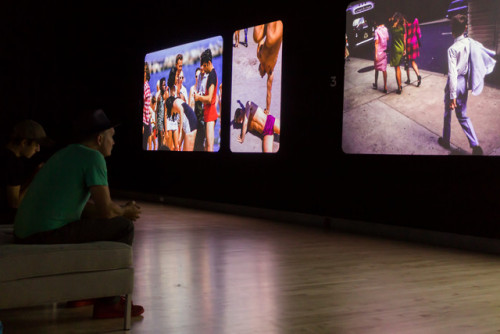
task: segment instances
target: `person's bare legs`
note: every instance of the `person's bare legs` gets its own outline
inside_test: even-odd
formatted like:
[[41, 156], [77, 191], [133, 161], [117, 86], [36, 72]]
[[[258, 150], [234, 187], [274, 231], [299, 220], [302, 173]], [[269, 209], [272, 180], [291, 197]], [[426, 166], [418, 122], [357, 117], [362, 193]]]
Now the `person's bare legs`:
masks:
[[177, 129], [173, 131], [173, 136], [172, 136], [174, 151], [178, 151], [180, 150], [179, 145], [179, 130]]
[[167, 130], [165, 133], [165, 137], [164, 141], [165, 145], [166, 146], [172, 151], [174, 150], [173, 139], [173, 131], [171, 130]]
[[235, 33], [235, 42], [234, 46], [237, 47], [239, 46], [239, 32], [240, 32], [238, 29]]
[[[275, 66], [277, 61], [282, 39], [283, 30], [283, 26], [281, 21], [277, 21], [265, 25], [263, 33], [259, 33], [258, 37], [265, 36], [265, 40], [261, 39], [258, 43], [257, 52], [257, 57], [260, 61], [259, 70], [261, 77], [272, 72]], [[254, 29], [254, 40], [256, 36]]]
[[265, 25], [259, 25], [254, 27], [253, 38], [255, 43], [257, 43], [257, 57], [261, 62], [258, 69], [261, 76], [262, 77], [266, 74], [265, 70], [262, 64], [261, 57], [261, 49], [264, 44], [264, 39], [266, 30]]
[[398, 87], [398, 88], [402, 86], [401, 81], [401, 71], [400, 66], [398, 66], [395, 68], [396, 72], [396, 79]]
[[415, 72], [417, 76], [420, 76], [418, 67], [417, 63], [413, 60], [412, 61], [412, 67]]
[[182, 147], [183, 149], [183, 144], [186, 137], [186, 133], [185, 133], [184, 129], [180, 129], [180, 134], [179, 147], [179, 151]]
[[258, 44], [261, 42], [264, 37], [265, 27], [265, 25], [259, 25], [254, 27], [253, 36], [254, 42]]
[[420, 86], [421, 84], [421, 76], [420, 76], [418, 67], [417, 63], [413, 60], [412, 61], [412, 67], [416, 74], [418, 79], [418, 83], [417, 86]]
[[274, 136], [272, 135], [265, 135], [262, 142], [262, 148], [264, 153], [271, 153], [273, 152], [273, 148]]
[[397, 80], [398, 89], [397, 93], [400, 94], [401, 94], [402, 89], [401, 80], [401, 69], [399, 65], [398, 64], [395, 68], [396, 82]]
[[283, 29], [282, 21], [276, 21], [267, 24], [263, 27], [261, 26], [254, 28], [254, 39], [259, 38], [263, 38], [265, 35], [265, 40], [260, 40], [257, 50], [257, 57], [260, 61], [259, 68], [259, 72], [262, 78], [266, 73], [268, 76], [267, 85], [266, 104], [265, 113], [269, 115], [271, 100], [274, 68], [277, 62], [282, 39]]
[[172, 132], [172, 130], [167, 130], [165, 133], [165, 137], [164, 142], [166, 147], [168, 147], [168, 149], [172, 151], [173, 149]]
[[387, 71], [383, 71], [382, 74], [383, 72], [384, 88], [384, 93], [387, 93]]
[[277, 118], [275, 118], [275, 120], [273, 128], [274, 133], [279, 135], [280, 133], [280, 120]]
[[266, 25], [266, 43], [268, 47], [271, 47], [276, 44], [281, 42], [283, 31], [283, 26], [281, 21], [276, 21], [270, 23]]
[[191, 133], [185, 134], [184, 139], [183, 151], [193, 151], [196, 137], [197, 130], [193, 130]]
[[209, 152], [213, 152], [214, 138], [214, 133], [215, 121], [209, 121], [211, 122], [206, 122], [206, 134], [205, 151]]
[[[416, 64], [415, 60], [411, 60], [411, 67], [412, 67], [414, 71], [417, 76], [418, 82], [418, 86], [420, 86], [421, 80], [417, 63]], [[407, 75], [407, 82], [405, 82], [409, 84], [411, 80], [410, 79], [410, 69], [409, 67], [406, 71]]]

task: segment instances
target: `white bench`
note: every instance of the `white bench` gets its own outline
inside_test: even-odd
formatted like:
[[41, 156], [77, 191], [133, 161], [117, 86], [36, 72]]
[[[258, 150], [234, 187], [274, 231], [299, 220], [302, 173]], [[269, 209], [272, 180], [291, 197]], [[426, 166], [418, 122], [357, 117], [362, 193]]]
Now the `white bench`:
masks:
[[78, 244], [40, 245], [21, 245], [13, 243], [12, 226], [0, 225], [0, 309], [4, 309], [33, 306], [58, 302], [116, 296], [126, 296], [127, 306], [124, 319], [124, 330], [130, 329], [131, 323], [131, 294], [133, 290], [133, 284], [132, 247], [124, 243], [112, 242], [98, 242]]

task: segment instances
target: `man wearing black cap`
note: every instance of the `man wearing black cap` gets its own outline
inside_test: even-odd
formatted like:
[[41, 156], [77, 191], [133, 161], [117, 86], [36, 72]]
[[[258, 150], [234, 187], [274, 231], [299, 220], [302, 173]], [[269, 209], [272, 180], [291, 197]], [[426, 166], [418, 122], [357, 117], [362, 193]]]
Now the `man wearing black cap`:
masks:
[[[139, 217], [140, 209], [133, 201], [121, 206], [111, 200], [108, 184], [105, 158], [111, 155], [114, 142], [114, 126], [101, 109], [91, 112], [85, 113], [77, 120], [79, 143], [71, 144], [54, 154], [46, 163], [34, 179], [18, 210], [14, 224], [14, 234], [18, 243], [41, 244], [76, 243], [99, 241], [113, 241], [122, 242], [132, 245], [134, 233], [133, 222]], [[94, 317], [100, 318], [122, 317], [124, 310], [124, 305], [118, 302], [115, 304], [96, 302], [94, 306]], [[140, 315], [144, 311], [141, 306], [133, 305], [132, 316]]]
[[32, 120], [24, 120], [17, 123], [10, 134], [8, 142], [2, 152], [0, 152], [2, 164], [0, 168], [1, 179], [0, 184], [0, 224], [12, 224], [18, 207], [28, 187], [33, 175], [38, 169], [30, 172], [25, 164], [25, 160], [33, 157], [33, 155], [40, 151], [40, 145], [48, 144], [51, 142], [47, 137], [43, 127], [38, 123]]

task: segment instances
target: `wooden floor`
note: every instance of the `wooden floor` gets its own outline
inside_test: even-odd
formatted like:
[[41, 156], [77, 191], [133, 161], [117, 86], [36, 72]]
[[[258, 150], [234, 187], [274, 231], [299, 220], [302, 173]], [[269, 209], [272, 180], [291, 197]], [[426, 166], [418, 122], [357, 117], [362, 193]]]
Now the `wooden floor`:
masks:
[[[144, 317], [133, 320], [131, 333], [216, 334], [255, 334], [390, 333], [500, 333], [500, 260], [498, 256], [328, 231], [320, 228], [142, 202], [143, 215], [136, 225], [136, 237], [134, 246], [135, 276], [134, 302], [145, 307]], [[4, 334], [25, 333], [47, 334], [90, 333], [121, 333], [122, 320], [91, 320], [91, 307], [68, 309], [59, 304], [32, 308], [0, 311], [0, 319], [4, 324]]]

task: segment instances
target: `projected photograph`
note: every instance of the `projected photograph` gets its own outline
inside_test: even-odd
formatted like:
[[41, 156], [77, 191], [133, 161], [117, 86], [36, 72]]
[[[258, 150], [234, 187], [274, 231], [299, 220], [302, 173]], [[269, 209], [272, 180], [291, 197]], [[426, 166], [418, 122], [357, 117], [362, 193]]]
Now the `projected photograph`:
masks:
[[500, 70], [498, 65], [500, 8], [488, 0], [424, 0], [420, 1], [373, 0], [351, 2], [346, 9], [346, 23], [344, 65], [344, 88], [342, 142], [342, 150], [348, 154], [426, 155], [500, 155]]
[[143, 150], [154, 151], [195, 151], [218, 152], [220, 147], [221, 124], [220, 113], [221, 107], [223, 38], [218, 36], [146, 54], [144, 64], [144, 96], [142, 134], [143, 140]]
[[233, 52], [231, 102], [230, 151], [234, 152], [253, 153], [278, 153], [280, 142], [281, 88], [282, 54], [283, 25], [280, 20], [269, 23], [238, 30], [233, 35]]

